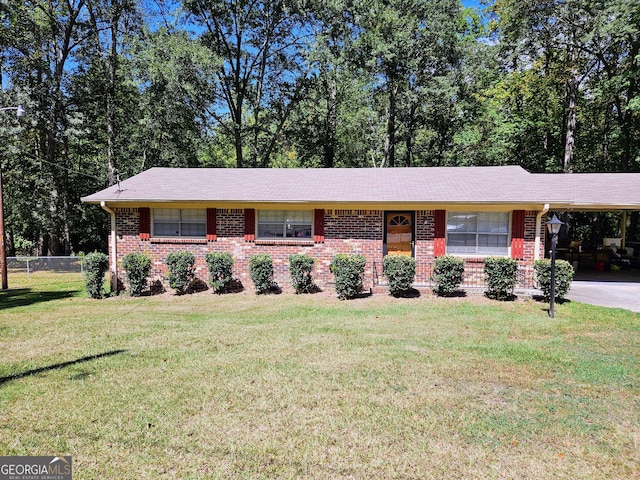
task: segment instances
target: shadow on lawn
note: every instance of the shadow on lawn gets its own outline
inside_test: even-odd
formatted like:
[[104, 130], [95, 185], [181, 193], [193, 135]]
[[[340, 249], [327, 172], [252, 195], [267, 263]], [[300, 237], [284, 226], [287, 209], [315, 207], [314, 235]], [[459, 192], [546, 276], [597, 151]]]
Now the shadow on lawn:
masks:
[[409, 290], [390, 293], [390, 295], [396, 298], [419, 298], [421, 295], [420, 291], [414, 288], [410, 288]]
[[11, 381], [49, 371], [56, 370], [83, 363], [102, 358], [120, 354], [128, 350], [115, 350], [94, 355], [83, 357], [78, 359], [56, 364], [34, 369], [0, 378], [0, 386]]
[[0, 310], [31, 305], [38, 303], [73, 297], [80, 291], [76, 290], [54, 291], [36, 291], [29, 288], [23, 289], [16, 289], [0, 291]]

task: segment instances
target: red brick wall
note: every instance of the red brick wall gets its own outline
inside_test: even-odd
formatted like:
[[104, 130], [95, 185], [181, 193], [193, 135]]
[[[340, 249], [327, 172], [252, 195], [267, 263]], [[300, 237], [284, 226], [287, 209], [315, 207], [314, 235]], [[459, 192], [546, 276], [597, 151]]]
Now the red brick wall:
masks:
[[[118, 263], [125, 254], [137, 251], [148, 255], [152, 261], [152, 280], [164, 280], [167, 273], [164, 259], [169, 252], [175, 250], [188, 250], [196, 255], [196, 274], [199, 279], [207, 282], [207, 269], [204, 255], [210, 251], [228, 251], [235, 257], [234, 276], [241, 281], [245, 288], [254, 288], [249, 276], [249, 257], [258, 253], [270, 253], [273, 259], [275, 281], [285, 289], [289, 287], [288, 257], [294, 253], [306, 253], [316, 259], [316, 266], [313, 273], [315, 282], [323, 289], [334, 280], [330, 270], [330, 262], [337, 253], [359, 253], [365, 255], [368, 261], [365, 270], [364, 288], [369, 289], [376, 284], [376, 271], [379, 279], [382, 272], [382, 211], [374, 210], [325, 210], [325, 242], [316, 244], [309, 240], [284, 244], [266, 241], [246, 242], [243, 235], [244, 229], [244, 215], [242, 209], [217, 209], [217, 241], [208, 242], [204, 239], [195, 241], [175, 239], [168, 239], [145, 241], [139, 239], [139, 217], [137, 209], [117, 209]], [[118, 274], [120, 280], [124, 279], [124, 272], [118, 264]]]
[[[360, 253], [367, 257], [364, 284], [365, 289], [372, 288], [385, 280], [382, 273], [384, 217], [383, 210], [325, 210], [325, 242], [316, 244], [309, 240], [286, 244], [264, 241], [248, 242], [244, 241], [244, 213], [242, 209], [217, 209], [217, 241], [168, 239], [146, 241], [139, 238], [139, 214], [136, 208], [116, 208], [118, 249], [118, 277], [124, 281], [124, 272], [120, 266], [120, 261], [125, 254], [137, 251], [148, 255], [152, 261], [151, 279], [164, 281], [167, 271], [163, 260], [169, 252], [176, 250], [188, 250], [196, 255], [196, 275], [200, 279], [207, 282], [207, 269], [204, 257], [208, 251], [228, 251], [235, 257], [234, 275], [248, 289], [253, 289], [248, 266], [249, 257], [258, 253], [270, 253], [273, 259], [275, 281], [285, 290], [289, 288], [288, 256], [294, 253], [306, 253], [316, 259], [316, 266], [313, 273], [314, 279], [321, 288], [330, 288], [334, 280], [329, 268], [332, 258], [339, 253]], [[415, 287], [428, 287], [433, 264], [434, 210], [417, 210], [415, 214], [416, 223], [415, 240], [415, 255], [417, 266]], [[534, 252], [536, 212], [528, 211], [525, 217], [525, 258], [520, 262], [519, 287], [532, 287], [531, 276]], [[468, 258], [465, 267], [465, 283], [471, 286], [480, 286], [484, 284], [482, 260]]]

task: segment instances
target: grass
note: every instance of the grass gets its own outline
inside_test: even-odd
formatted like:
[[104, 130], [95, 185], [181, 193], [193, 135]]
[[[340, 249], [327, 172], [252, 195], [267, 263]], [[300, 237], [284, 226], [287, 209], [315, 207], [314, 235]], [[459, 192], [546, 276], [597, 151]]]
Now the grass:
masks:
[[0, 293], [0, 455], [73, 455], [75, 478], [572, 478], [637, 478], [640, 473], [640, 314], [573, 303], [558, 305], [555, 319], [548, 319], [544, 305], [533, 301], [499, 302], [478, 298], [441, 299], [428, 296], [402, 300], [383, 295], [343, 302], [331, 294], [257, 296], [249, 292], [219, 296], [206, 292], [188, 296], [122, 297], [97, 301], [84, 298], [79, 280], [41, 274], [28, 280], [9, 278], [12, 290]]

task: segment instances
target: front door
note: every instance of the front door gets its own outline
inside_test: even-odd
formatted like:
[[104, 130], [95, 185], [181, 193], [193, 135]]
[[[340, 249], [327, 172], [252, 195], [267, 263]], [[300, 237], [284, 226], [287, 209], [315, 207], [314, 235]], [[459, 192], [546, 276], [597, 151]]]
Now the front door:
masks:
[[397, 254], [411, 256], [413, 255], [413, 248], [414, 216], [413, 212], [386, 212], [386, 220], [385, 224], [386, 230], [386, 254]]

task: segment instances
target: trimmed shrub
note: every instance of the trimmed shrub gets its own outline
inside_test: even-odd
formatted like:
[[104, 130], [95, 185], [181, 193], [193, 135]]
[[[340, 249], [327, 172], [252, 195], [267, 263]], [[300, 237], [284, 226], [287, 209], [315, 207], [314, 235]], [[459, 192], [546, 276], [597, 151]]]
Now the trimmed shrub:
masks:
[[195, 256], [193, 253], [186, 251], [175, 251], [168, 254], [165, 260], [165, 262], [169, 270], [168, 278], [170, 287], [176, 290], [177, 295], [183, 295], [195, 277]]
[[352, 298], [362, 292], [364, 271], [366, 263], [366, 257], [359, 254], [338, 254], [332, 260], [330, 268], [335, 277], [335, 286], [339, 299], [345, 299]]
[[509, 299], [513, 296], [513, 292], [517, 279], [518, 262], [514, 259], [505, 257], [487, 257], [484, 262], [484, 271], [486, 278], [488, 288], [486, 294], [489, 298], [493, 298], [499, 300]]
[[104, 253], [98, 252], [94, 252], [86, 255], [83, 260], [83, 273], [86, 291], [91, 298], [100, 299], [103, 295], [103, 286], [106, 272], [107, 272], [109, 265], [108, 257]]
[[316, 287], [313, 281], [311, 273], [314, 267], [315, 260], [307, 254], [291, 254], [288, 259], [291, 281], [293, 288], [297, 294], [304, 293], [311, 293]]
[[431, 278], [433, 292], [438, 295], [443, 296], [451, 296], [457, 291], [463, 279], [464, 269], [464, 259], [451, 255], [444, 255], [435, 258]]
[[416, 273], [416, 262], [414, 258], [404, 255], [393, 255], [386, 255], [383, 259], [383, 267], [384, 275], [387, 279], [390, 292], [393, 296], [402, 294], [410, 290]]
[[[560, 300], [564, 299], [570, 288], [574, 275], [574, 271], [572, 266], [567, 260], [556, 260], [555, 265], [555, 298]], [[534, 277], [537, 284], [542, 291], [547, 302], [550, 298], [551, 292], [551, 259], [542, 259], [534, 262]]]
[[250, 277], [253, 282], [257, 294], [261, 294], [269, 291], [274, 282], [273, 279], [274, 274], [272, 258], [269, 254], [263, 253], [254, 255], [249, 258]]
[[122, 260], [122, 266], [125, 270], [126, 276], [126, 280], [129, 286], [129, 291], [132, 296], [140, 296], [143, 291], [148, 287], [148, 278], [151, 268], [151, 261], [149, 257], [141, 253], [129, 253], [124, 256]]
[[229, 288], [233, 279], [232, 274], [232, 269], [234, 262], [232, 254], [225, 252], [208, 252], [205, 256], [209, 274], [209, 283], [215, 293], [220, 294], [226, 292]]

